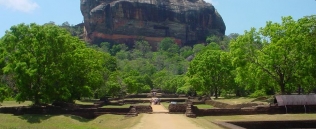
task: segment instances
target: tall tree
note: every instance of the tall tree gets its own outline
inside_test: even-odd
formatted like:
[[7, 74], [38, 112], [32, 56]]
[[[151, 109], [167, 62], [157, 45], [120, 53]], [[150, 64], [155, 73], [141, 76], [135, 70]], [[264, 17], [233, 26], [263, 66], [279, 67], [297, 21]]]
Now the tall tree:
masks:
[[[306, 17], [301, 19], [298, 21], [293, 20], [292, 17], [282, 17], [282, 23], [277, 23], [267, 22], [266, 26], [257, 31], [253, 28], [248, 32], [246, 31], [244, 35], [239, 36], [236, 40], [232, 40], [230, 47], [233, 58], [233, 63], [237, 68], [237, 76], [236, 80], [240, 82], [248, 82], [250, 85], [263, 88], [259, 85], [265, 84], [267, 87], [271, 87], [276, 91], [280, 91], [281, 94], [291, 93], [297, 89], [300, 85], [304, 84], [303, 81], [309, 75], [307, 69], [314, 69], [315, 67], [311, 65], [316, 62], [311, 58], [307, 58], [315, 55], [314, 48], [311, 52], [309, 47], [304, 46], [313, 46], [315, 39], [311, 34], [315, 30], [311, 30], [311, 24], [315, 23], [315, 19], [314, 21]], [[304, 24], [301, 22], [305, 21]]]
[[159, 51], [164, 51], [170, 53], [170, 57], [171, 56], [174, 54], [179, 52], [179, 47], [176, 43], [172, 38], [165, 38], [159, 43], [158, 48], [159, 46]]
[[218, 45], [214, 43], [215, 44], [210, 44], [209, 48], [206, 50], [200, 53], [194, 58], [190, 64], [189, 69], [187, 74], [190, 78], [189, 82], [191, 82], [191, 85], [195, 85], [195, 83], [200, 83], [194, 87], [197, 91], [203, 92], [210, 95], [211, 93], [215, 93], [215, 97], [217, 98], [219, 93], [221, 89], [228, 85], [229, 80], [227, 79], [231, 79], [233, 78], [229, 78], [232, 69], [230, 59], [227, 52], [220, 50]]
[[[4, 59], [5, 65], [3, 69], [4, 74], [13, 74], [13, 76], [18, 92], [16, 99], [20, 102], [30, 100], [34, 102], [34, 104], [49, 103], [56, 100], [68, 101], [72, 101], [74, 97], [91, 95], [90, 89], [97, 86], [98, 77], [94, 73], [98, 72], [96, 69], [100, 68], [98, 62], [95, 62], [99, 55], [94, 51], [86, 48], [85, 43], [76, 38], [71, 36], [69, 32], [53, 24], [39, 25], [33, 23], [29, 25], [21, 24], [12, 27], [6, 33], [0, 42], [1, 46], [2, 59]], [[87, 64], [93, 65], [87, 68]]]

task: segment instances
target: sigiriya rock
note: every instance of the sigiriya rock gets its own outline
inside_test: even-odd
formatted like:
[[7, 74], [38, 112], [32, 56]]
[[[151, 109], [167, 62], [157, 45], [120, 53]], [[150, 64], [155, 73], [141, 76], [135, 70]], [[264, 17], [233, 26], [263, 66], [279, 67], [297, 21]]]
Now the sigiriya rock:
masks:
[[105, 41], [111, 42], [131, 44], [136, 40], [140, 38], [147, 41], [152, 44], [160, 42], [164, 37], [171, 37], [180, 45], [192, 45], [192, 44], [205, 42], [207, 36], [214, 35], [225, 35], [226, 26], [222, 18], [213, 5], [202, 0], [81, 0], [81, 11], [84, 18], [84, 38], [86, 41], [94, 44], [98, 44]]

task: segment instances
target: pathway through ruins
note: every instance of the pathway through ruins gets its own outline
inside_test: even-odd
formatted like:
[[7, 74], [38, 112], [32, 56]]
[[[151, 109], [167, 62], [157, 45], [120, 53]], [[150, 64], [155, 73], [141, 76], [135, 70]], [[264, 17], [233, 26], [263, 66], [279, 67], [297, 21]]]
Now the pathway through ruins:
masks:
[[190, 118], [187, 117], [183, 114], [168, 114], [168, 110], [163, 107], [163, 105], [152, 105], [153, 110], [153, 114], [143, 114], [141, 119], [139, 123], [133, 126], [131, 129], [204, 129], [196, 125], [189, 120]]

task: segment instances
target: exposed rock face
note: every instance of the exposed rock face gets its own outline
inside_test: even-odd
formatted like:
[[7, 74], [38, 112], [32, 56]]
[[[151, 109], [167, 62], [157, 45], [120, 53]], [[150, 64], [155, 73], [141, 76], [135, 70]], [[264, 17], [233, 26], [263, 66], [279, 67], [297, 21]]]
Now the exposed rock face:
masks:
[[103, 41], [106, 41], [122, 43], [133, 43], [135, 39], [140, 38], [146, 40], [150, 43], [158, 43], [165, 37], [173, 37], [178, 44], [187, 45], [201, 42], [205, 42], [206, 37], [212, 34], [224, 35], [226, 27], [221, 17], [215, 9], [214, 6], [201, 0], [81, 0], [81, 11], [84, 17], [85, 35], [85, 40], [91, 43], [95, 43], [97, 44]]

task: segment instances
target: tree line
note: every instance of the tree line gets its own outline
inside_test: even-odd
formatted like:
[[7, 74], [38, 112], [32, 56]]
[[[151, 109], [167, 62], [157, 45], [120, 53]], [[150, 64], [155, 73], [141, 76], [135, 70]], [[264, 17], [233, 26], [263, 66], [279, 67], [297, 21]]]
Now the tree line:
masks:
[[61, 26], [52, 24], [38, 25], [34, 23], [29, 25], [21, 24], [11, 27], [0, 40], [0, 62], [1, 68], [0, 101], [13, 96], [19, 103], [30, 99], [35, 104], [45, 104], [60, 101], [72, 102], [83, 97], [93, 97], [98, 98], [106, 96], [119, 97], [128, 94], [148, 92], [153, 88], [160, 89], [166, 93], [174, 93], [194, 95], [212, 95], [216, 97], [229, 95], [244, 96], [249, 95], [255, 97], [270, 94], [289, 94], [295, 92], [307, 94], [315, 91], [316, 38], [315, 32], [316, 16], [307, 16], [296, 20], [291, 17], [283, 17], [281, 23], [267, 22], [266, 26], [258, 29], [252, 28], [241, 35], [237, 34], [232, 34], [225, 36], [218, 36], [214, 35], [207, 38], [206, 43], [197, 44], [193, 46], [187, 46], [179, 47], [172, 38], [164, 38], [156, 47], [141, 39], [135, 42], [134, 46], [130, 48], [124, 44], [113, 44], [106, 42], [96, 45], [87, 44], [74, 35], [78, 32], [71, 32], [72, 26], [66, 23]]

